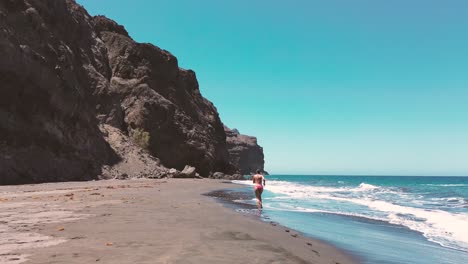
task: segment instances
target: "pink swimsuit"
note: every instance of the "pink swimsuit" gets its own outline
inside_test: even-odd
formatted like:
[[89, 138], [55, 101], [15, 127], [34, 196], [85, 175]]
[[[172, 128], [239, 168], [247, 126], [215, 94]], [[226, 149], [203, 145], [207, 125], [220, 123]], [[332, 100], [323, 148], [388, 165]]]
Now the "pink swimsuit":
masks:
[[254, 190], [263, 190], [263, 185], [257, 183], [256, 185], [255, 183]]

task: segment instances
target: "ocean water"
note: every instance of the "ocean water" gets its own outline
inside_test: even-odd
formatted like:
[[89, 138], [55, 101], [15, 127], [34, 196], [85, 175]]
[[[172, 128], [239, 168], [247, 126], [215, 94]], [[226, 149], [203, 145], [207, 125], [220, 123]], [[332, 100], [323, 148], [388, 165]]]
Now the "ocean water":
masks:
[[[322, 176], [272, 175], [266, 177], [267, 181], [263, 195], [264, 208], [261, 213], [262, 217], [300, 231], [306, 235], [326, 241], [350, 252], [367, 264], [468, 264], [468, 177], [375, 176]], [[248, 181], [233, 181], [245, 185], [244, 192], [252, 192], [252, 183]], [[248, 198], [234, 201], [238, 203], [254, 204], [256, 200]]]

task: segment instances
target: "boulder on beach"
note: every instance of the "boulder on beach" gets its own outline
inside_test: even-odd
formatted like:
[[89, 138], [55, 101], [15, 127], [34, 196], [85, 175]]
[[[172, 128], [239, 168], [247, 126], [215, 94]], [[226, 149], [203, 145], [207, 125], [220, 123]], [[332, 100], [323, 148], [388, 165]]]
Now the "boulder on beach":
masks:
[[188, 165], [187, 164], [178, 176], [178, 178], [195, 178], [196, 176], [196, 168]]

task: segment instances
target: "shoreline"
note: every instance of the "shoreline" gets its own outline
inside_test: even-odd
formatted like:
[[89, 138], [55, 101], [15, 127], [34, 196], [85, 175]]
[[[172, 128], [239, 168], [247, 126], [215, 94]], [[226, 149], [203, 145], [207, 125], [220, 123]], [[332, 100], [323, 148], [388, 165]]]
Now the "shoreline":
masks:
[[346, 256], [355, 263], [361, 263], [359, 257], [348, 251], [322, 239], [307, 235], [302, 232], [289, 227], [279, 223], [275, 221], [271, 221], [270, 216], [264, 216], [262, 212], [261, 214], [256, 213], [246, 212], [246, 210], [257, 211], [257, 206], [252, 204], [240, 203], [235, 202], [235, 200], [240, 199], [250, 198], [254, 199], [255, 198], [254, 194], [246, 196], [244, 192], [236, 192], [235, 189], [243, 189], [247, 187], [241, 184], [230, 182], [226, 182], [224, 183], [234, 185], [233, 187], [216, 190], [203, 194], [210, 197], [215, 198], [217, 202], [222, 204], [229, 209], [233, 210], [237, 213], [260, 222], [264, 224], [269, 224], [283, 230], [288, 230], [287, 234], [288, 233], [292, 234], [296, 234], [310, 240], [324, 244], [333, 247], [337, 251]]
[[0, 186], [0, 206], [2, 218], [0, 225], [0, 262], [8, 264], [67, 263], [87, 263], [91, 262], [108, 263], [282, 263], [353, 264], [358, 263], [354, 257], [333, 246], [316, 239], [307, 237], [291, 229], [248, 217], [229, 208], [210, 196], [202, 195], [213, 191], [233, 188], [233, 184], [218, 180], [200, 179], [178, 179], [156, 180], [142, 179], [144, 180], [115, 180], [84, 182], [72, 182], [14, 186]]

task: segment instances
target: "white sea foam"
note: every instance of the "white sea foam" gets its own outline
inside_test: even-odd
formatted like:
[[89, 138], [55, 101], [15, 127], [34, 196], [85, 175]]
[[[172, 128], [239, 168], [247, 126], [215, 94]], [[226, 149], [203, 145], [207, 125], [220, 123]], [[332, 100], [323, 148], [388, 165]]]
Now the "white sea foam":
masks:
[[378, 192], [382, 194], [393, 194], [404, 195], [403, 193], [393, 190], [386, 188], [365, 183], [361, 183], [358, 187], [330, 187], [318, 186], [304, 185], [296, 183], [292, 183], [283, 181], [270, 181], [264, 189], [280, 194], [285, 194], [295, 198], [308, 198], [321, 194], [351, 194], [355, 193], [360, 194], [365, 194], [374, 192]]
[[[274, 192], [280, 188], [288, 189], [294, 192], [298, 189], [305, 185], [303, 185], [291, 183], [284, 181], [268, 181], [265, 187], [266, 190], [270, 190]], [[321, 192], [334, 192], [347, 191], [347, 189], [345, 188], [322, 187], [311, 186], [307, 186], [311, 191], [313, 190]], [[232, 181], [233, 183], [245, 185], [252, 185], [254, 184], [250, 181]]]
[[465, 199], [462, 197], [444, 197], [442, 198], [432, 198], [429, 200], [434, 201], [439, 201], [451, 203], [465, 203]]
[[[306, 200], [313, 199], [337, 201], [346, 203], [350, 203], [364, 206], [370, 209], [369, 215], [365, 215], [358, 212], [333, 211], [329, 210], [317, 210], [310, 208], [293, 208], [282, 205], [277, 205], [286, 209], [313, 212], [322, 212], [363, 217], [378, 220], [382, 220], [394, 224], [402, 225], [414, 230], [422, 233], [426, 238], [443, 246], [468, 251], [468, 214], [464, 213], [455, 213], [438, 210], [431, 210], [396, 204], [401, 200], [394, 200], [395, 204], [379, 197], [378, 194], [395, 193], [395, 191], [385, 188], [364, 183], [355, 188], [349, 187], [343, 187], [339, 188], [304, 185], [281, 181], [270, 181], [265, 190], [285, 195], [290, 199]], [[444, 201], [459, 201], [459, 197], [448, 197]], [[380, 215], [387, 215], [381, 219]], [[342, 196], [347, 191], [348, 195]], [[280, 199], [285, 199], [287, 198], [276, 197]], [[401, 198], [398, 195], [396, 199]], [[420, 201], [418, 198], [414, 201]], [[340, 193], [339, 197], [336, 193]]]
[[356, 190], [363, 190], [361, 191], [374, 190], [379, 188], [379, 187], [374, 185], [363, 183], [362, 182]]
[[268, 205], [264, 205], [264, 208], [274, 211], [280, 211], [299, 212], [318, 213], [322, 213], [340, 215], [356, 217], [374, 220], [379, 221], [383, 221], [388, 222], [388, 219], [382, 217], [365, 215], [364, 214], [348, 212], [336, 211], [307, 208], [296, 206], [292, 206], [288, 204], [281, 204], [281, 208], [275, 207], [276, 206], [271, 206], [267, 204]]

